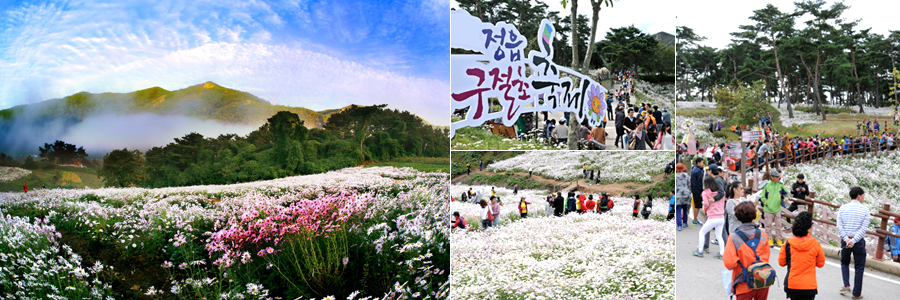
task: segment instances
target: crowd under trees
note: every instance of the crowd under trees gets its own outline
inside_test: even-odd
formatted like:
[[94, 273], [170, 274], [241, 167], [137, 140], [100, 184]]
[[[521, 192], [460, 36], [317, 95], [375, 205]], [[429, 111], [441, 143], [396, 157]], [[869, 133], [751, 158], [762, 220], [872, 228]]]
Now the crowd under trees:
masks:
[[786, 105], [789, 117], [793, 119], [793, 105], [800, 104], [812, 105], [817, 114], [826, 119], [824, 105], [840, 105], [858, 108], [858, 112], [864, 113], [864, 106], [885, 107], [897, 104], [898, 96], [891, 91], [897, 85], [895, 60], [900, 54], [900, 30], [893, 30], [886, 36], [872, 32], [871, 28], [859, 28], [859, 20], [847, 20], [841, 15], [851, 7], [841, 2], [828, 4], [823, 0], [795, 2], [794, 11], [782, 11], [770, 4], [753, 12], [750, 18], [751, 24], [739, 26], [739, 31], [733, 32], [731, 43], [721, 50], [701, 44], [705, 39], [689, 27], [679, 26], [676, 31], [677, 47], [678, 100], [713, 101], [716, 86], [750, 85], [754, 81], [765, 82], [765, 98], [777, 100], [777, 105]]

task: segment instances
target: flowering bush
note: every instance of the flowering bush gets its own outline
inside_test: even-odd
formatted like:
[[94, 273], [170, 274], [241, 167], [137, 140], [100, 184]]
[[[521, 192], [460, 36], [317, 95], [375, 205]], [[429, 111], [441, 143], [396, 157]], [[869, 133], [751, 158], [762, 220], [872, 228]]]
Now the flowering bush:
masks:
[[628, 204], [618, 203], [612, 214], [571, 214], [564, 217], [528, 218], [485, 231], [456, 232], [451, 235], [452, 254], [450, 283], [453, 287], [449, 296], [454, 299], [674, 299], [675, 281], [675, 232], [671, 223], [632, 218]]
[[[350, 168], [326, 173], [231, 185], [148, 189], [137, 188], [82, 190], [42, 190], [26, 193], [0, 193], [0, 212], [24, 216], [42, 217], [68, 234], [78, 235], [99, 246], [117, 250], [123, 259], [150, 260], [169, 273], [169, 281], [156, 283], [141, 292], [148, 295], [168, 294], [186, 298], [202, 297], [223, 299], [244, 298], [354, 296], [366, 294], [389, 299], [413, 296], [442, 298], [448, 291], [449, 241], [446, 232], [448, 175], [444, 173], [423, 173], [410, 168], [373, 167], [369, 168]], [[297, 279], [302, 268], [285, 268], [288, 263], [296, 263], [286, 253], [312, 244], [297, 244], [308, 239], [315, 241], [315, 247], [330, 243], [341, 243], [354, 250], [334, 251], [328, 261], [339, 264], [340, 285], [325, 292], [295, 282], [286, 282], [285, 278]], [[314, 270], [321, 271], [326, 268], [314, 266]]]
[[59, 244], [58, 239], [60, 235], [53, 225], [48, 225], [48, 219], [40, 219], [30, 222], [28, 218], [10, 216], [0, 213], [0, 296], [6, 299], [26, 299], [30, 298], [43, 299], [103, 299], [109, 295], [111, 287], [98, 278], [101, 273], [113, 269], [98, 263], [91, 267], [83, 267], [80, 256], [74, 253], [69, 246]]
[[673, 152], [627, 152], [574, 152], [562, 151], [560, 152], [531, 152], [491, 164], [487, 168], [494, 172], [527, 172], [531, 170], [542, 177], [560, 180], [574, 180], [583, 178], [582, 167], [586, 163], [588, 170], [600, 171], [594, 174], [600, 183], [607, 183], [629, 181], [647, 183], [651, 181], [651, 175], [662, 173], [666, 166], [674, 157]]
[[8, 182], [16, 180], [27, 176], [32, 173], [32, 171], [20, 168], [12, 167], [4, 167], [0, 166], [0, 182]]

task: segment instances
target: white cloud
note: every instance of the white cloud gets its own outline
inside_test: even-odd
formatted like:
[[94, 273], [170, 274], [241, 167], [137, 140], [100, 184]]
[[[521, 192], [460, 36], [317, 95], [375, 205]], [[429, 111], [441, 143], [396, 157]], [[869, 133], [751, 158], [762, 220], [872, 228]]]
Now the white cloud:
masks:
[[[727, 13], [716, 13], [708, 9], [682, 9], [678, 11], [678, 26], [686, 26], [692, 28], [696, 34], [707, 37], [699, 44], [721, 49], [729, 44], [732, 37], [729, 33], [740, 31], [738, 25], [750, 25], [756, 22], [749, 19], [753, 11], [765, 8], [766, 4], [770, 3], [783, 12], [791, 12], [795, 10], [794, 0], [771, 0], [766, 2], [752, 1], [732, 1], [728, 3]], [[846, 1], [846, 5], [851, 7], [841, 15], [847, 21], [860, 20], [857, 30], [872, 28], [871, 32], [886, 35], [895, 27], [896, 12], [900, 9], [900, 4], [889, 1]], [[706, 0], [697, 0], [690, 3], [690, 7], [703, 8], [722, 7], [722, 1]], [[801, 22], [809, 18], [808, 16], [795, 23], [795, 28], [804, 28], [807, 26]], [[827, 1], [825, 8], [830, 7], [835, 1]]]
[[[0, 34], [0, 41], [10, 41], [0, 48], [0, 108], [70, 95], [81, 91], [98, 92], [126, 92], [157, 86], [172, 90], [212, 80], [227, 87], [248, 92], [274, 103], [322, 110], [353, 104], [371, 104], [390, 103], [390, 107], [414, 112], [434, 124], [447, 125], [449, 82], [400, 74], [407, 58], [403, 56], [383, 59], [381, 64], [371, 63], [378, 57], [348, 58], [338, 51], [307, 41], [286, 41], [286, 45], [269, 45], [274, 34], [263, 23], [279, 24], [283, 22], [267, 4], [256, 1], [240, 5], [246, 14], [217, 13], [213, 8], [233, 4], [207, 1], [196, 5], [178, 2], [155, 5], [150, 12], [159, 17], [137, 22], [118, 5], [104, 5], [91, 2], [70, 4], [66, 12], [53, 4], [25, 7], [9, 13], [10, 19], [0, 21]], [[352, 31], [345, 34], [348, 39], [363, 39], [365, 31]]]

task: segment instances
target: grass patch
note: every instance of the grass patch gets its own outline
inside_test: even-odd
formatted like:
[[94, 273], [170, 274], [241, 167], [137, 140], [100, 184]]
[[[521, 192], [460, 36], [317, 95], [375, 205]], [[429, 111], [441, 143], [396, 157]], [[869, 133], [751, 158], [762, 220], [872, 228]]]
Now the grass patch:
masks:
[[[833, 107], [825, 106], [824, 109], [827, 115], [846, 113], [856, 113], [857, 110], [847, 107]], [[815, 106], [801, 106], [799, 107], [794, 107], [794, 110], [800, 111], [808, 113], [816, 113]]]
[[545, 183], [529, 179], [525, 177], [507, 173], [502, 173], [500, 174], [487, 175], [481, 174], [472, 174], [465, 183], [469, 185], [487, 185], [511, 188], [517, 183], [520, 189], [547, 189], [550, 187]]
[[399, 168], [406, 167], [410, 167], [423, 172], [441, 172], [450, 173], [450, 157], [444, 157], [437, 158], [431, 157], [408, 157], [406, 158], [398, 158], [390, 161], [377, 163], [369, 167], [380, 166], [390, 166]]
[[69, 189], [86, 187], [97, 188], [103, 187], [102, 179], [91, 173], [88, 173], [86, 168], [65, 168], [67, 169], [53, 170], [55, 169], [48, 170], [34, 169], [28, 176], [9, 182], [0, 182], [0, 192], [19, 192], [23, 191], [23, 184], [27, 183], [30, 190], [40, 189], [43, 184], [47, 189], [60, 188], [64, 188]]

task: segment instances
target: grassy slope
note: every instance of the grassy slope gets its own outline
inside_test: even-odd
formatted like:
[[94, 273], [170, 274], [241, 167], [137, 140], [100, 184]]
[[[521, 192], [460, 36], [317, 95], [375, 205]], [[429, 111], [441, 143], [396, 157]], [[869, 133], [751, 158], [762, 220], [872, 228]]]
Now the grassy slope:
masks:
[[[39, 170], [32, 170], [31, 174], [25, 177], [9, 182], [0, 182], [0, 192], [21, 192], [23, 189], [23, 183], [27, 183], [30, 190], [39, 189], [43, 183], [48, 189], [55, 188], [81, 188], [81, 185], [74, 186], [71, 184], [61, 185], [61, 183], [53, 179], [57, 170]], [[88, 170], [79, 171], [68, 168], [60, 171], [61, 175], [65, 172], [71, 172], [78, 176], [81, 180], [84, 186], [95, 188], [99, 188], [103, 186], [102, 180], [94, 174], [88, 173]]]

